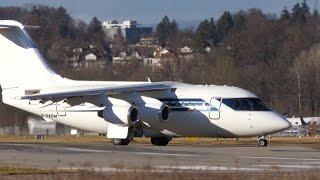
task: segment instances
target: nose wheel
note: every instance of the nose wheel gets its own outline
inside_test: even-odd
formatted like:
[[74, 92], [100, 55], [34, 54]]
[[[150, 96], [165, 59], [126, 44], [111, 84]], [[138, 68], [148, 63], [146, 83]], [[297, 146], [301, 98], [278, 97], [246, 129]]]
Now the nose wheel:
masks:
[[268, 145], [268, 140], [263, 136], [261, 137], [259, 137], [258, 140], [258, 146], [261, 147], [267, 147]]

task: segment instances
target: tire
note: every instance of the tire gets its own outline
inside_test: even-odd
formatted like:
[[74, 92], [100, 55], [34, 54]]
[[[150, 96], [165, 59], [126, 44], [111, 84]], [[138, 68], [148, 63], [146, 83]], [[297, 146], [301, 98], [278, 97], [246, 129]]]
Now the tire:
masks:
[[128, 139], [112, 139], [113, 146], [114, 145], [128, 145], [131, 141], [131, 140], [127, 138]]
[[170, 138], [166, 137], [154, 137], [152, 138], [151, 139], [151, 143], [156, 146], [167, 146], [168, 144], [171, 140]]
[[259, 139], [258, 142], [258, 146], [261, 147], [267, 147], [268, 143], [269, 142], [265, 139]]

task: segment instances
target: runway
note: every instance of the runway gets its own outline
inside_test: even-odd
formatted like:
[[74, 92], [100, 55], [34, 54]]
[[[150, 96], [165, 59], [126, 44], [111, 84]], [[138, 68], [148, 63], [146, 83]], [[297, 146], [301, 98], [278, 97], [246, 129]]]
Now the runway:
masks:
[[124, 171], [137, 170], [168, 171], [200, 170], [211, 171], [264, 171], [269, 170], [298, 171], [316, 169], [320, 168], [320, 145], [272, 145], [266, 148], [252, 146], [220, 146], [214, 146], [176, 145], [171, 145], [164, 147], [159, 147], [150, 145], [136, 144], [131, 144], [128, 146], [115, 146], [111, 144], [88, 144], [84, 145], [70, 144], [41, 144], [43, 143], [31, 144], [0, 143], [0, 163], [4, 165], [25, 166], [39, 168], [78, 169], [86, 169], [96, 171]]

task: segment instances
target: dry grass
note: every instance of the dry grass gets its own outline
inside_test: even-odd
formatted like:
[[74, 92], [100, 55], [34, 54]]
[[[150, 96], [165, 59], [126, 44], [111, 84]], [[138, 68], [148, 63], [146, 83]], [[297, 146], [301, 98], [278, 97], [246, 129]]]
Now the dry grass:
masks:
[[[79, 137], [73, 136], [49, 136], [42, 140], [38, 140], [33, 136], [0, 136], [0, 142], [7, 143], [50, 143], [83, 144], [97, 144], [110, 143], [110, 140], [105, 137], [101, 136], [83, 136]], [[170, 144], [183, 145], [245, 145], [256, 144], [256, 140], [253, 138], [241, 138], [238, 142], [233, 138], [228, 138], [224, 139], [224, 138], [219, 139], [215, 138], [202, 138], [190, 137], [188, 138], [174, 138]], [[320, 144], [320, 137], [315, 138], [313, 137], [272, 137], [271, 142], [273, 144]], [[133, 143], [138, 144], [150, 144], [150, 138], [135, 138]]]
[[55, 174], [65, 172], [72, 172], [70, 171], [62, 171], [55, 169], [40, 169], [28, 167], [16, 167], [8, 166], [2, 165], [4, 166], [0, 166], [0, 175], [11, 175], [28, 174]]
[[80, 172], [68, 173], [37, 173], [33, 174], [31, 173], [25, 174], [21, 173], [8, 175], [1, 175], [0, 179], [56, 179], [60, 180], [65, 179], [72, 180], [76, 179], [83, 180], [88, 180], [86, 179], [95, 180], [105, 179], [116, 180], [133, 180], [156, 179], [170, 179], [177, 180], [184, 179], [182, 180], [191, 179], [212, 179], [235, 180], [253, 180], [257, 179], [264, 180], [274, 180], [278, 179], [285, 180], [308, 180], [319, 179], [319, 173], [315, 171], [309, 171], [296, 173], [288, 172], [265, 172], [259, 173], [229, 172], [225, 173], [213, 172], [199, 172], [195, 171], [175, 172], [156, 173], [150, 172], [134, 172], [124, 173], [120, 172], [112, 173], [98, 173], [86, 171], [78, 171]]

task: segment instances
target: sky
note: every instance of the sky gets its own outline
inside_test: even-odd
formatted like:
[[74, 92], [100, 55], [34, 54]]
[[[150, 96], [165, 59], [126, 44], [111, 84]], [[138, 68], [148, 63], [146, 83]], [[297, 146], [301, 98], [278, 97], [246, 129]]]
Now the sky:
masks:
[[[25, 6], [28, 4], [39, 4], [52, 6], [56, 7], [61, 6], [65, 7], [72, 16], [77, 19], [81, 19], [87, 22], [91, 20], [94, 16], [98, 17], [100, 21], [113, 19], [124, 20], [128, 19], [137, 20], [139, 24], [146, 25], [153, 25], [157, 23], [166, 15], [171, 19], [176, 19], [180, 25], [185, 26], [198, 22], [204, 19], [213, 17], [216, 19], [226, 10], [233, 12], [254, 8], [258, 8], [267, 13], [272, 13], [279, 14], [284, 7], [288, 7], [290, 9], [295, 4], [303, 0], [0, 0], [0, 6]], [[316, 5], [316, 0], [306, 0], [313, 11]], [[317, 9], [319, 7], [320, 1], [317, 6]]]

